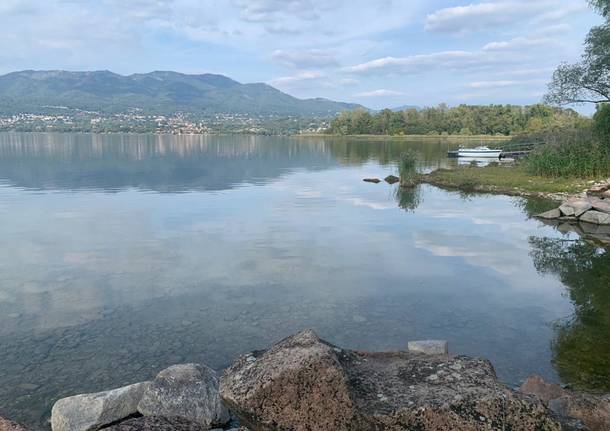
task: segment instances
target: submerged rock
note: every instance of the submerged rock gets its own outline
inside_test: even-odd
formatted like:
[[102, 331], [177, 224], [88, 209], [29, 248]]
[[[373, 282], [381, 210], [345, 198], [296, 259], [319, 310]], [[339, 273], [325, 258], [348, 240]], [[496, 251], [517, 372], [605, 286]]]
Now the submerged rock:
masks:
[[375, 430], [504, 430], [560, 430], [560, 424], [552, 418], [541, 402], [510, 390], [498, 382], [491, 364], [485, 360], [466, 357], [449, 357], [445, 355], [425, 355], [409, 353], [366, 353], [340, 349], [318, 338], [314, 332], [307, 330], [285, 339], [263, 352], [254, 352], [240, 357], [222, 376], [220, 386], [221, 397], [244, 424], [253, 430], [350, 430], [354, 431]]
[[420, 353], [430, 355], [448, 355], [448, 342], [444, 340], [424, 340], [422, 341], [414, 341], [408, 342], [408, 351], [414, 353]]
[[144, 392], [137, 407], [138, 411], [145, 416], [179, 417], [199, 424], [204, 427], [210, 428], [214, 425], [223, 425], [229, 421], [229, 413], [220, 401], [218, 388], [219, 384], [216, 372], [207, 366], [199, 364], [183, 364], [172, 366], [160, 372]]
[[137, 407], [144, 392], [151, 382], [143, 382], [112, 390], [97, 393], [76, 395], [58, 400], [52, 408], [51, 425], [53, 431], [85, 431], [96, 430], [104, 426], [126, 418], [137, 413]]
[[362, 180], [365, 182], [373, 183], [377, 184], [381, 182], [381, 180], [377, 178], [366, 178]]
[[520, 389], [524, 393], [536, 396], [552, 410], [556, 414], [562, 417], [579, 419], [591, 431], [605, 431], [610, 430], [610, 395], [602, 396], [597, 396], [589, 394], [575, 392], [570, 390], [561, 388], [559, 385], [548, 383], [538, 376], [530, 376], [523, 384]]

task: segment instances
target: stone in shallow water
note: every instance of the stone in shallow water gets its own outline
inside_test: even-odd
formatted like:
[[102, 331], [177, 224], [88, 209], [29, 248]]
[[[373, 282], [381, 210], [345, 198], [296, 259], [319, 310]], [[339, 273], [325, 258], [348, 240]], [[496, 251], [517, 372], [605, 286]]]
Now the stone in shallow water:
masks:
[[414, 341], [408, 342], [408, 351], [414, 353], [419, 353], [429, 355], [448, 355], [448, 342], [444, 340], [421, 340], [419, 341]]
[[602, 212], [592, 210], [587, 212], [580, 217], [580, 221], [601, 225], [610, 225], [610, 215]]
[[377, 178], [364, 178], [363, 181], [366, 182], [373, 183], [377, 184], [381, 182], [382, 181]]
[[155, 416], [178, 417], [197, 423], [208, 428], [214, 425], [223, 425], [229, 421], [229, 413], [220, 401], [218, 389], [218, 378], [215, 371], [205, 365], [197, 364], [182, 364], [172, 366], [160, 372], [144, 393], [138, 406], [138, 411], [145, 416]]
[[539, 376], [530, 376], [523, 384], [520, 388], [521, 392], [535, 396], [548, 406], [554, 413], [564, 418], [574, 418], [583, 422], [589, 431], [605, 431], [610, 430], [610, 395], [602, 396], [576, 392], [566, 389], [561, 388], [559, 385], [546, 382]]
[[394, 184], [400, 181], [400, 177], [399, 179], [398, 177], [393, 175], [388, 175], [384, 180], [389, 184]]
[[137, 407], [144, 392], [149, 386], [150, 382], [143, 382], [112, 390], [97, 393], [76, 395], [58, 400], [52, 408], [51, 423], [53, 431], [87, 431], [96, 430], [104, 426], [125, 418], [137, 413]]
[[241, 357], [222, 375], [220, 389], [221, 397], [247, 427], [258, 431], [285, 430], [301, 431], [318, 430], [347, 431], [390, 430], [417, 430], [421, 431], [446, 430], [535, 430], [560, 431], [560, 424], [548, 415], [548, 410], [538, 401], [519, 394], [498, 383], [492, 366], [488, 361], [474, 358], [439, 355], [428, 356], [405, 353], [373, 353], [357, 352], [338, 348], [318, 338], [313, 331], [307, 330], [285, 339], [263, 352], [254, 352]]
[[561, 211], [558, 209], [554, 209], [549, 211], [536, 215], [536, 217], [544, 219], [557, 219], [562, 216], [561, 215]]

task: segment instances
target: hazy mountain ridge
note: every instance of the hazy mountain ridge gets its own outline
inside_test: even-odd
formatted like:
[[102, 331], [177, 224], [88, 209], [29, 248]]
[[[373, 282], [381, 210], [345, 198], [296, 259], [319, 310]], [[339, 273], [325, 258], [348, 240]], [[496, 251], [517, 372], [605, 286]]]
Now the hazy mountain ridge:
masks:
[[78, 72], [58, 71], [35, 71], [29, 70], [0, 75], [0, 113], [10, 114], [23, 112], [34, 113], [47, 112], [52, 106], [105, 113], [117, 113], [137, 109], [149, 114], [173, 114], [179, 112], [202, 114], [227, 113], [259, 115], [268, 114], [312, 116], [332, 116], [341, 111], [357, 109], [360, 105], [333, 101], [325, 99], [298, 99], [263, 83], [243, 84], [222, 75], [211, 74], [191, 75], [174, 72], [162, 71], [124, 76], [108, 71]]

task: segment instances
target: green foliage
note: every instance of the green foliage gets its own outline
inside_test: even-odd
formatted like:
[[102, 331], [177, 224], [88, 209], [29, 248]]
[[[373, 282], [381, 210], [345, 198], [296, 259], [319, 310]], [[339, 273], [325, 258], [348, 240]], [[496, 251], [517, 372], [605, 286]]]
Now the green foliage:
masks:
[[402, 153], [401, 153], [398, 165], [399, 175], [402, 183], [413, 182], [414, 177], [417, 175], [417, 168], [418, 156], [416, 152], [410, 149]]
[[597, 108], [596, 112], [593, 118], [594, 126], [594, 131], [597, 138], [603, 144], [610, 149], [610, 104], [599, 104]]
[[526, 169], [530, 174], [555, 178], [596, 178], [607, 177], [610, 173], [610, 158], [609, 149], [592, 140], [577, 143], [566, 140], [560, 142], [543, 145], [532, 152], [525, 160]]
[[579, 63], [573, 64], [561, 64], [554, 73], [544, 102], [555, 105], [564, 105], [574, 103], [601, 103], [610, 101], [610, 2], [606, 0], [592, 0], [588, 2], [606, 19], [605, 23], [590, 30], [585, 42], [585, 51]]
[[327, 133], [342, 135], [357, 135], [361, 134], [382, 135], [514, 135], [526, 132], [530, 133], [553, 125], [569, 123], [575, 121], [580, 117], [575, 111], [555, 108], [544, 105], [534, 105], [525, 107], [510, 105], [473, 106], [463, 105], [450, 108], [442, 104], [435, 108], [427, 108], [420, 110], [412, 108], [400, 112], [396, 112], [386, 109], [373, 115], [363, 110], [357, 110], [353, 112], [343, 112], [332, 121]]

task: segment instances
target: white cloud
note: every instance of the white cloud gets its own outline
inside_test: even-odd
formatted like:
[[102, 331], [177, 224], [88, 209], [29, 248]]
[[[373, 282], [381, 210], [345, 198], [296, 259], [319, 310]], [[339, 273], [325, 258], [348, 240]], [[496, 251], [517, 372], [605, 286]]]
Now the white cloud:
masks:
[[427, 16], [425, 26], [426, 30], [440, 32], [458, 33], [468, 31], [472, 31], [510, 23], [514, 24], [523, 19], [546, 10], [548, 6], [547, 1], [537, 1], [530, 2], [490, 2], [467, 5], [441, 9]]
[[385, 57], [345, 68], [344, 70], [349, 73], [361, 74], [378, 73], [407, 73], [411, 74], [424, 73], [428, 72], [432, 69], [458, 69], [477, 68], [489, 64], [489, 57], [483, 53], [479, 52], [463, 51], [445, 51], [436, 53], [416, 55], [405, 57]]
[[509, 41], [493, 42], [487, 44], [483, 47], [483, 51], [505, 51], [517, 49], [531, 48], [546, 47], [557, 44], [556, 40], [551, 38], [545, 37], [531, 38], [533, 37], [519, 37], [509, 40]]
[[275, 50], [270, 57], [275, 61], [283, 65], [293, 68], [303, 69], [312, 68], [330, 67], [338, 65], [338, 61], [333, 54], [327, 51], [317, 49], [303, 50], [293, 49], [295, 50]]
[[546, 82], [546, 80], [536, 79], [531, 80], [500, 80], [484, 81], [472, 82], [468, 84], [468, 87], [476, 89], [501, 88], [519, 86], [524, 86], [529, 85], [540, 84]]
[[289, 76], [280, 77], [269, 81], [269, 85], [284, 87], [288, 86], [289, 87], [307, 81], [318, 80], [325, 77], [325, 75], [319, 72], [311, 71], [307, 71], [305, 72], [301, 72], [295, 75]]
[[377, 90], [369, 91], [356, 94], [355, 97], [386, 97], [399, 96], [404, 95], [404, 93], [396, 91], [385, 89], [379, 89]]

